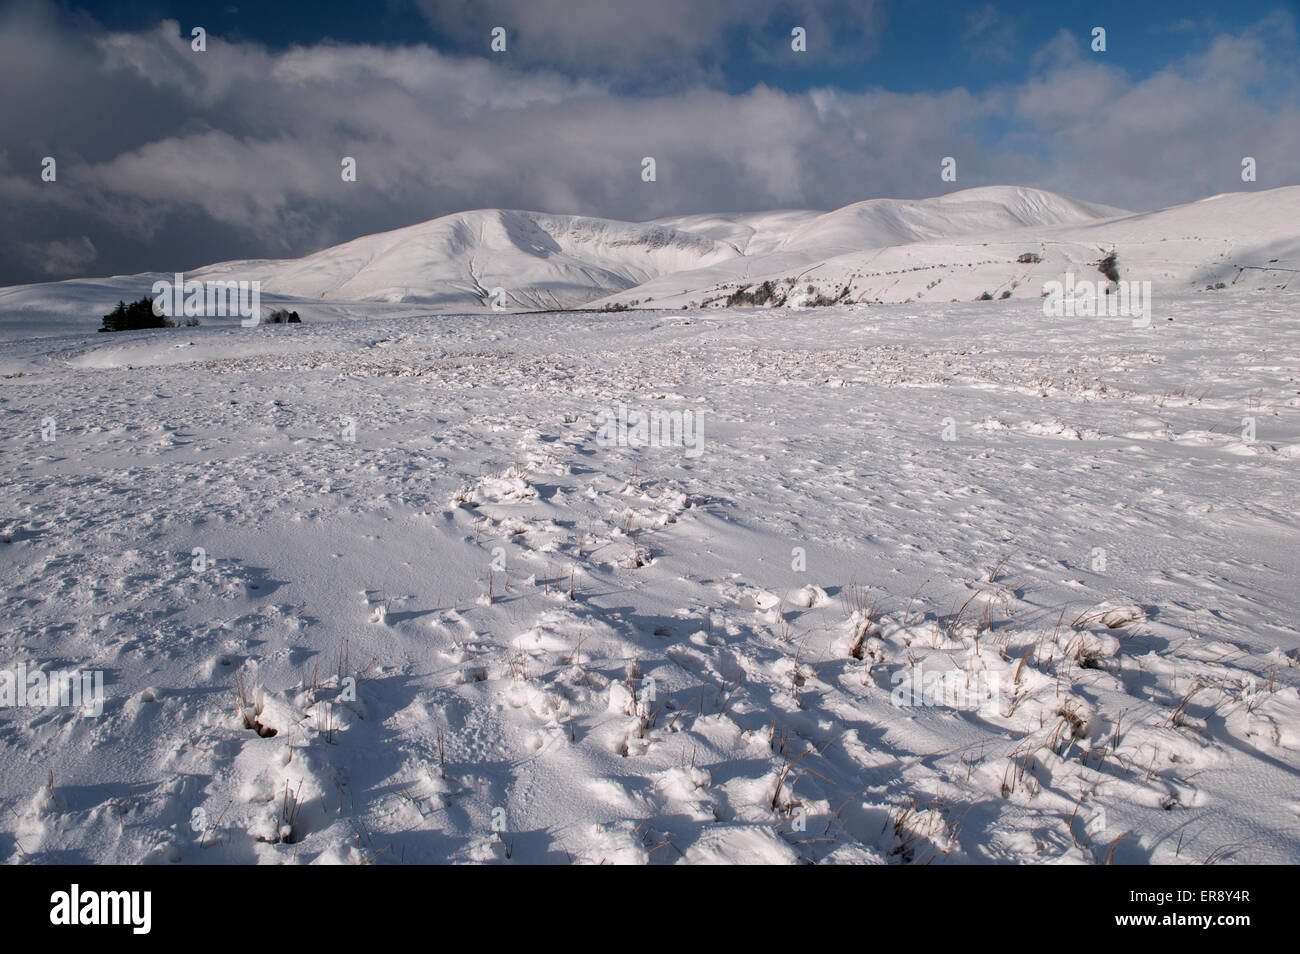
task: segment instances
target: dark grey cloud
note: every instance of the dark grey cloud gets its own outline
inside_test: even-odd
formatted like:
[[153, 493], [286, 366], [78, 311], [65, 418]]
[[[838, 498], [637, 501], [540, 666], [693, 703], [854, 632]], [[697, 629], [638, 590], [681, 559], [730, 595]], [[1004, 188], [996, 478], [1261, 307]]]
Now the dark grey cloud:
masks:
[[[426, 46], [383, 48], [332, 43], [275, 51], [210, 35], [207, 52], [196, 54], [174, 21], [137, 33], [103, 33], [91, 22], [35, 4], [0, 13], [0, 82], [10, 91], [0, 103], [0, 284], [95, 274], [182, 269], [229, 258], [295, 256], [349, 238], [469, 208], [512, 207], [641, 219], [688, 212], [834, 207], [873, 196], [917, 197], [996, 182], [1034, 185], [1089, 200], [1146, 210], [1219, 192], [1300, 183], [1300, 74], [1295, 60], [1279, 63], [1265, 52], [1295, 30], [1286, 16], [1215, 38], [1206, 51], [1139, 80], [1089, 54], [1083, 38], [1063, 34], [1039, 51], [1027, 82], [978, 92], [956, 89], [911, 94], [886, 90], [789, 92], [761, 86], [734, 95], [704, 81], [657, 95], [623, 95], [597, 79], [534, 66], [523, 69], [488, 57], [449, 56]], [[941, 183], [938, 164], [944, 155], [958, 158], [958, 183]], [[1259, 183], [1240, 182], [1240, 159], [1248, 154], [1259, 161]], [[662, 43], [704, 42], [665, 24]], [[39, 179], [44, 155], [58, 159], [57, 183]], [[657, 158], [658, 182], [640, 181], [643, 156]], [[357, 159], [358, 182], [341, 181], [340, 159]]]
[[716, 78], [719, 62], [741, 51], [761, 62], [799, 63], [790, 48], [791, 30], [798, 25], [806, 31], [809, 49], [824, 61], [859, 60], [871, 54], [887, 15], [884, 0], [839, 0], [835, 2], [803, 3], [790, 0], [490, 0], [416, 0], [419, 8], [436, 31], [454, 39], [462, 50], [488, 52], [492, 28], [505, 28], [510, 60], [518, 65], [555, 67], [571, 74], [598, 76], [619, 86], [630, 81], [672, 89]]

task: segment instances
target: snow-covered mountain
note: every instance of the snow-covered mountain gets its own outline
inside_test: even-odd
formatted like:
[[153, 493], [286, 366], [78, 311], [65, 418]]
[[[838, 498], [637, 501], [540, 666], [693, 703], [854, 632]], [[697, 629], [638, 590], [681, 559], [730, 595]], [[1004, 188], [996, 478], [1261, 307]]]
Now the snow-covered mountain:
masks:
[[[1259, 192], [1226, 194], [1159, 211], [1137, 214], [1077, 202], [1036, 190], [1001, 187], [973, 190], [918, 202], [874, 200], [849, 206], [801, 224], [767, 252], [653, 280], [593, 305], [637, 304], [671, 308], [724, 304], [728, 296], [772, 282], [777, 290], [774, 305], [810, 298], [835, 299], [842, 293], [854, 302], [963, 301], [983, 296], [1038, 297], [1045, 282], [1059, 280], [1067, 272], [1096, 277], [1095, 263], [1105, 252], [1116, 251], [1122, 277], [1150, 281], [1160, 291], [1193, 291], [1222, 282], [1244, 287], [1271, 287], [1289, 282], [1300, 267], [1300, 185]], [[1039, 257], [1038, 263], [1018, 260], [1027, 252]]]
[[674, 275], [775, 254], [778, 262], [818, 259], [851, 251], [1014, 228], [1087, 222], [1124, 213], [1108, 207], [1088, 205], [1039, 190], [992, 186], [924, 200], [871, 199], [828, 213], [797, 211], [733, 215], [694, 215], [639, 223], [511, 210], [480, 210], [454, 214], [390, 232], [367, 236], [294, 260], [228, 262], [194, 272], [196, 279], [259, 279], [266, 294], [303, 298], [425, 303], [444, 310], [490, 306], [495, 295], [498, 304], [517, 309], [571, 308], [661, 279], [671, 284]]
[[265, 293], [302, 298], [423, 302], [440, 308], [459, 309], [489, 306], [499, 287], [498, 302], [513, 309], [569, 308], [665, 274], [710, 265], [742, 254], [733, 245], [657, 223], [635, 224], [590, 217], [488, 209], [454, 214], [405, 228], [364, 237], [294, 260], [229, 262], [199, 270], [192, 276], [201, 279], [247, 278], [260, 280]]
[[734, 214], [698, 214], [658, 219], [653, 223], [718, 240], [732, 246], [746, 256], [763, 255], [776, 250], [788, 236], [806, 224], [822, 217], [825, 213], [806, 210], [790, 210], [762, 213]]
[[[458, 213], [397, 230], [363, 237], [296, 259], [224, 262], [188, 272], [187, 278], [260, 281], [265, 299], [318, 301], [317, 312], [333, 312], [327, 302], [405, 303], [417, 311], [466, 312], [496, 307], [514, 311], [590, 308], [726, 306], [729, 298], [778, 306], [820, 301], [862, 302], [943, 301], [1039, 296], [1046, 281], [1060, 280], [1066, 272], [1094, 276], [1096, 261], [1114, 249], [1123, 277], [1150, 281], [1161, 292], [1200, 290], [1220, 283], [1269, 288], [1291, 280], [1300, 264], [1300, 186], [1219, 196], [1141, 215], [1025, 187], [993, 186], [918, 200], [870, 199], [829, 212], [794, 210], [746, 214], [696, 214], [635, 223], [581, 216], [492, 209]], [[67, 319], [91, 322], [120, 299], [148, 293], [157, 273], [0, 289], [0, 310], [11, 324], [20, 316], [34, 329], [64, 324]], [[760, 289], [771, 282], [774, 294], [735, 295]], [[1040, 261], [1020, 261], [1029, 252]]]
[[[443, 311], [489, 307], [493, 288], [503, 289], [497, 301], [512, 309], [631, 306], [685, 307], [693, 303], [721, 305], [734, 292], [769, 280], [833, 300], [846, 288], [852, 301], [969, 300], [985, 294], [1038, 297], [1044, 284], [1069, 271], [1090, 275], [1103, 251], [1117, 250], [1123, 275], [1185, 290], [1223, 281], [1262, 285], [1284, 281], [1292, 274], [1269, 267], [1300, 268], [1300, 187], [1224, 195], [1161, 211], [1138, 214], [1026, 187], [990, 186], [920, 200], [870, 199], [824, 213], [802, 210], [747, 214], [689, 215], [636, 224], [587, 217], [498, 210], [467, 212], [352, 241], [296, 260], [226, 263], [198, 271], [195, 278], [260, 278], [265, 294], [311, 299], [419, 302]], [[1041, 257], [1039, 264], [1017, 261], [1026, 251]]]
[[823, 256], [843, 252], [929, 241], [938, 241], [964, 236], [1019, 228], [1074, 224], [1129, 214], [1122, 209], [1076, 201], [1046, 191], [1028, 188], [997, 186], [971, 189], [922, 200], [873, 199], [855, 203], [819, 216], [791, 232], [775, 250], [809, 250]]

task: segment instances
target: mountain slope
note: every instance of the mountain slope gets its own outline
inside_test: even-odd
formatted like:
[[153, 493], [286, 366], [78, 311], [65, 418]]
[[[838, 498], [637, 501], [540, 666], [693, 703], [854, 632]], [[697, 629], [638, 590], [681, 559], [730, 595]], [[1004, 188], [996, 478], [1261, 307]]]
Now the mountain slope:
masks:
[[478, 210], [451, 215], [394, 231], [363, 237], [296, 260], [227, 262], [198, 270], [191, 276], [200, 279], [258, 279], [267, 294], [305, 298], [423, 302], [446, 310], [489, 306], [494, 288], [502, 289], [499, 301], [512, 308], [568, 308], [663, 274], [708, 265], [741, 254], [726, 242], [652, 223], [635, 224], [597, 218], [505, 210]]
[[[665, 276], [596, 304], [645, 302], [666, 307], [679, 307], [716, 298], [722, 293], [765, 281], [808, 276], [839, 256], [865, 253], [873, 258], [883, 249], [929, 242], [947, 246], [980, 236], [1030, 228], [1050, 228], [1062, 225], [1077, 225], [1129, 215], [1125, 210], [1071, 199], [1042, 190], [1011, 186], [995, 186], [970, 189], [921, 200], [871, 199], [818, 215], [788, 213], [780, 231], [768, 225], [761, 242], [750, 242], [747, 256], [708, 265], [688, 274]], [[714, 234], [723, 234], [716, 217], [684, 217], [673, 221], [679, 229], [698, 228], [696, 218]]]
[[822, 215], [796, 229], [775, 250], [810, 249], [826, 256], [838, 252], [899, 245], [1023, 227], [1060, 225], [1127, 215], [1125, 210], [1081, 202], [1038, 189], [1008, 186], [993, 186], [965, 190], [922, 200], [870, 199]]
[[731, 245], [743, 254], [752, 256], [766, 254], [775, 250], [797, 229], [821, 217], [826, 213], [806, 210], [788, 210], [762, 213], [730, 214], [697, 214], [657, 219], [653, 223], [714, 239]]
[[401, 229], [357, 239], [296, 260], [222, 263], [195, 272], [196, 279], [257, 278], [266, 294], [306, 298], [421, 302], [446, 310], [489, 306], [494, 287], [504, 291], [497, 299], [510, 308], [570, 308], [661, 279], [672, 285], [675, 275], [728, 264], [742, 276], [748, 266], [742, 260], [771, 255], [775, 267], [881, 245], [947, 238], [1017, 226], [1082, 222], [1116, 214], [1120, 210], [1078, 202], [1039, 190], [1015, 187], [987, 187], [924, 200], [871, 199], [828, 213], [793, 211], [731, 215], [692, 215], [636, 224], [596, 218], [506, 210], [479, 210], [455, 214]]
[[[1300, 264], [1300, 185], [1253, 193], [1227, 194], [1151, 213], [1106, 215], [1116, 210], [1077, 203], [1034, 190], [999, 189], [991, 203], [988, 195], [966, 204], [981, 189], [917, 203], [866, 202], [827, 214], [795, 230], [770, 254], [723, 262], [696, 271], [655, 280], [595, 304], [599, 306], [635, 301], [663, 308], [722, 303], [737, 290], [752, 290], [769, 281], [783, 289], [774, 304], [811, 298], [836, 299], [842, 290], [851, 301], [971, 300], [984, 294], [1038, 297], [1045, 282], [1062, 280], [1068, 271], [1080, 278], [1097, 278], [1096, 263], [1108, 250], [1117, 251], [1122, 278], [1151, 282], [1157, 291], [1196, 291], [1221, 282], [1242, 287], [1277, 287], [1294, 279]], [[963, 205], [949, 204], [949, 218], [934, 217], [944, 201], [961, 198]], [[844, 245], [874, 239], [883, 244], [844, 249]], [[931, 228], [947, 230], [943, 236], [917, 238]], [[1015, 193], [1026, 192], [1027, 206], [1014, 206]], [[1018, 262], [1026, 252], [1040, 256], [1041, 262]], [[1038, 220], [1000, 229], [996, 223]]]
[[[678, 308], [725, 305], [729, 297], [771, 281], [780, 293], [761, 297], [772, 306], [814, 301], [891, 302], [1034, 296], [1067, 273], [1096, 278], [1096, 261], [1110, 249], [1118, 253], [1122, 278], [1151, 281], [1157, 292], [1201, 290], [1220, 283], [1263, 288], [1285, 285], [1300, 271], [1300, 186], [1216, 196], [1178, 207], [1137, 215], [1024, 187], [1000, 186], [965, 190], [922, 200], [871, 199], [826, 213], [796, 210], [746, 214], [696, 214], [632, 223], [589, 217], [506, 210], [473, 210], [357, 239], [297, 259], [226, 262], [191, 271], [187, 278], [260, 281], [267, 306], [279, 300], [315, 300], [318, 319], [338, 313], [337, 302], [405, 303], [417, 313], [481, 311], [496, 304], [509, 310], [629, 307]], [[120, 300], [150, 293], [156, 273], [0, 289], [0, 320], [42, 333], [95, 320]], [[1026, 252], [1042, 261], [1020, 262]]]

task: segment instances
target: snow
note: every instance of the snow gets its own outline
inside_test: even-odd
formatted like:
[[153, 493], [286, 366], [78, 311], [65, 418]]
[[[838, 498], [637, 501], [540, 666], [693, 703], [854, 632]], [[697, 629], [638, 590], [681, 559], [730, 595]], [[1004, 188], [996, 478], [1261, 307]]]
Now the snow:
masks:
[[[267, 308], [325, 301], [407, 303], [418, 313], [550, 309], [678, 296], [684, 302], [706, 282], [774, 269], [784, 274], [820, 261], [832, 252], [986, 232], [1011, 227], [1088, 221], [1120, 211], [1079, 202], [1038, 190], [990, 186], [926, 200], [869, 200], [827, 214], [800, 210], [732, 215], [688, 215], [635, 224], [583, 216], [491, 209], [462, 212], [381, 234], [365, 236], [298, 259], [225, 262], [188, 271], [185, 278], [203, 281], [258, 281]], [[172, 280], [172, 274], [152, 274], [61, 282], [53, 297], [45, 284], [0, 289], [0, 321], [34, 332], [109, 311], [117, 301], [149, 294], [155, 279]]]
[[[663, 276], [591, 303], [592, 307], [651, 302], [657, 307], [682, 308], [703, 304], [720, 305], [729, 293], [770, 280], [790, 292], [803, 292], [807, 286], [831, 299], [844, 287], [854, 302], [972, 301], [982, 295], [1038, 298], [1047, 282], [1062, 282], [1068, 272], [1081, 278], [1096, 278], [1099, 258], [1114, 249], [1122, 277], [1153, 282], [1164, 292], [1202, 291], [1220, 282], [1238, 287], [1275, 289], [1288, 286], [1300, 270], [1300, 240], [1294, 224], [1300, 215], [1300, 185], [1258, 192], [1234, 194], [1149, 213], [1131, 214], [1030, 189], [1003, 187], [974, 189], [914, 202], [870, 200], [815, 218], [783, 238], [770, 252], [704, 266], [686, 273]], [[1038, 264], [1017, 261], [1025, 252], [1040, 256]]]
[[[806, 211], [677, 216], [644, 223], [508, 210], [476, 210], [362, 238], [297, 259], [226, 262], [185, 272], [186, 279], [260, 282], [264, 309], [309, 307], [318, 320], [349, 319], [358, 314], [408, 315], [647, 306], [659, 309], [721, 307], [729, 295], [771, 281], [779, 291], [773, 305], [795, 308], [818, 297], [867, 303], [971, 301], [981, 297], [1038, 298], [1052, 282], [1096, 279], [1099, 259], [1114, 250], [1124, 279], [1153, 282], [1162, 292], [1213, 292], [1220, 283], [1238, 288], [1285, 288], [1300, 271], [1300, 240], [1293, 225], [1300, 215], [1300, 186], [1222, 196], [1141, 215], [1023, 187], [991, 186], [920, 200], [872, 199], [826, 213]], [[117, 301], [149, 294], [154, 281], [174, 276], [153, 273], [0, 289], [0, 325], [11, 333], [56, 335], [69, 328], [93, 329]], [[1026, 252], [1039, 256], [1040, 262], [1018, 261]]]
[[493, 289], [500, 288], [498, 308], [563, 308], [576, 306], [603, 294], [628, 288], [664, 273], [708, 265], [740, 254], [731, 246], [706, 237], [651, 224], [640, 225], [587, 217], [506, 210], [480, 210], [447, 216], [417, 225], [355, 240], [297, 260], [225, 263], [199, 270], [192, 276], [201, 280], [258, 279], [267, 293], [289, 297], [419, 302], [450, 310], [492, 305]]
[[949, 195], [920, 200], [873, 199], [853, 204], [822, 216], [793, 231], [779, 246], [785, 249], [814, 249], [821, 255], [838, 250], [853, 251], [1022, 228], [1085, 222], [1127, 214], [1123, 210], [1071, 200], [1042, 190], [1014, 187], [993, 186], [959, 191]]
[[658, 219], [653, 223], [727, 243], [744, 255], [755, 256], [767, 254], [775, 250], [795, 230], [822, 217], [822, 213], [805, 210], [790, 210], [766, 213], [726, 215], [701, 214]]
[[[993, 302], [932, 300], [823, 308], [442, 315], [423, 304], [325, 300], [302, 306], [303, 325], [242, 328], [235, 319], [151, 332], [94, 334], [100, 302], [148, 276], [0, 290], [0, 541], [5, 665], [104, 671], [103, 714], [29, 706], [0, 713], [0, 856], [7, 860], [113, 863], [955, 863], [1198, 863], [1221, 849], [1234, 861], [1299, 863], [1300, 651], [1296, 498], [1300, 418], [1300, 296], [1280, 281], [1249, 280], [1209, 293], [1182, 282], [1230, 272], [1246, 251], [1292, 248], [1294, 190], [1139, 216], [1028, 226], [1074, 251], [1121, 242], [1120, 262], [1169, 263], [1151, 328], [1120, 318], [1045, 318], [1036, 293]], [[362, 241], [265, 273], [284, 295], [434, 295], [458, 282], [503, 282], [535, 225], [562, 246], [531, 280], [562, 298], [575, 247], [622, 261], [594, 283], [616, 286], [653, 271], [803, 240], [812, 220], [708, 217], [661, 228], [662, 247], [624, 246], [618, 226], [551, 226], [477, 215]], [[596, 420], [620, 406], [701, 413], [704, 449], [602, 446]], [[948, 263], [1027, 250], [1014, 234], [996, 249], [930, 238], [885, 254]], [[481, 240], [508, 254], [500, 272], [475, 250]]]

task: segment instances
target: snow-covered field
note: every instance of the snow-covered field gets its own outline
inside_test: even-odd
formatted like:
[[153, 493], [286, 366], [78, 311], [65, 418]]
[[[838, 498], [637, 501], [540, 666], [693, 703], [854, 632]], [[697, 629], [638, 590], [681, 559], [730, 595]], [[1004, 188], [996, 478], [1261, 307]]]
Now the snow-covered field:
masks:
[[[659, 313], [421, 316], [410, 305], [304, 306], [303, 326], [240, 328], [236, 322], [116, 335], [6, 323], [0, 398], [3, 666], [104, 672], [103, 714], [36, 706], [0, 710], [0, 858], [49, 862], [1024, 862], [1101, 863], [1300, 862], [1300, 553], [1296, 511], [1300, 441], [1300, 293], [1227, 290], [1158, 298], [1150, 329], [1121, 318], [1045, 318], [1039, 300]], [[630, 411], [693, 411], [702, 427], [698, 446], [610, 447], [597, 428], [623, 404]]]

